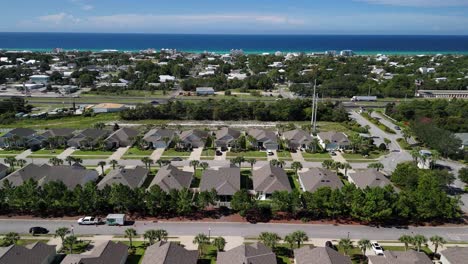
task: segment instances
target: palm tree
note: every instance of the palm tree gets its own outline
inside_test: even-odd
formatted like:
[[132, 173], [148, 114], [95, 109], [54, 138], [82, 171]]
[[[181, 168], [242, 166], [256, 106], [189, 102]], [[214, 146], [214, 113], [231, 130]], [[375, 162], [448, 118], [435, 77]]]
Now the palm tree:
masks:
[[210, 165], [206, 162], [202, 162], [198, 165], [202, 168], [203, 171], [207, 169], [209, 166]]
[[168, 142], [169, 144], [170, 138], [166, 136], [161, 139], [164, 141], [165, 145], [165, 147], [168, 147]]
[[414, 235], [413, 242], [416, 247], [418, 252], [420, 252], [420, 249], [423, 244], [427, 244], [427, 238], [425, 236], [421, 235], [416, 235], [415, 237]]
[[140, 160], [144, 163], [144, 164], [147, 169], [150, 170], [151, 170], [151, 164], [155, 163], [154, 162], [153, 160], [148, 157], [145, 157]]
[[193, 243], [194, 244], [198, 245], [199, 255], [202, 256], [204, 251], [204, 246], [210, 243], [209, 239], [205, 234], [201, 233], [194, 238]]
[[431, 153], [431, 168], [435, 168], [434, 167], [436, 164], [437, 160], [441, 159], [440, 158], [440, 153], [436, 150], [432, 150]]
[[56, 157], [52, 157], [54, 158], [49, 159], [49, 163], [50, 163], [55, 166], [61, 165], [63, 164], [63, 160]]
[[298, 171], [302, 169], [303, 167], [303, 165], [299, 162], [298, 161], [294, 161], [293, 163], [292, 161], [291, 168], [295, 170], [295, 173], [297, 177], [298, 175]]
[[273, 159], [271, 160], [270, 161], [270, 165], [274, 166], [278, 166], [278, 160], [277, 159]]
[[248, 162], [250, 164], [252, 172], [253, 170], [253, 168], [257, 161], [255, 158], [250, 158], [245, 161]]
[[167, 231], [162, 229], [158, 229], [155, 234], [156, 236], [156, 240], [161, 241], [166, 241], [168, 238], [168, 233]]
[[200, 161], [196, 160], [191, 160], [193, 161], [189, 161], [191, 162], [189, 163], [191, 167], [192, 166], [194, 169], [195, 172], [197, 167], [200, 163]]
[[281, 167], [282, 169], [284, 165], [285, 167], [286, 162], [283, 160], [278, 160], [277, 162], [277, 166]]
[[417, 164], [419, 159], [420, 158], [421, 158], [420, 152], [420, 148], [418, 146], [417, 148], [413, 148], [410, 152], [410, 153], [413, 158], [414, 163]]
[[24, 167], [22, 166], [26, 165], [27, 161], [23, 159], [18, 159], [20, 160], [16, 160], [18, 161], [16, 162], [19, 167]]
[[297, 247], [300, 248], [301, 244], [309, 240], [309, 239], [306, 233], [303, 231], [298, 230], [298, 231], [293, 232], [291, 235], [293, 236], [294, 240], [297, 244]]
[[66, 235], [71, 231], [66, 227], [61, 227], [56, 230], [55, 235], [54, 237], [59, 236], [61, 239], [62, 244], [62, 248], [64, 247], [64, 243]]
[[74, 244], [78, 241], [77, 237], [73, 235], [69, 235], [71, 236], [67, 236], [64, 240], [63, 244], [67, 246], [68, 246], [69, 250], [69, 254], [73, 254], [73, 248]]
[[158, 231], [154, 230], [147, 230], [144, 234], [144, 236], [143, 234], [144, 239], [148, 239], [149, 243], [149, 245], [153, 245], [156, 239], [157, 234], [155, 233]]
[[332, 166], [331, 168], [335, 169], [335, 170], [338, 175], [339, 168], [340, 170], [343, 166], [341, 162], [333, 162]]
[[82, 164], [83, 162], [83, 160], [81, 158], [77, 157], [73, 157], [73, 162], [78, 164]]
[[400, 236], [399, 240], [402, 244], [403, 242], [405, 246], [405, 251], [407, 251], [409, 247], [409, 245], [413, 243], [413, 237], [412, 237], [408, 235], [404, 235]]
[[346, 256], [347, 255], [348, 255], [349, 250], [352, 249], [353, 245], [353, 243], [350, 239], [346, 238], [344, 239], [340, 239], [339, 244], [339, 248], [340, 246], [343, 250]]
[[293, 249], [296, 242], [292, 234], [289, 234], [285, 236], [284, 241], [285, 242], [288, 244], [291, 250]]
[[244, 163], [245, 159], [245, 158], [241, 156], [238, 156], [233, 159], [231, 161], [232, 164], [237, 165], [238, 165], [240, 169], [243, 161]]
[[105, 176], [104, 165], [105, 167], [106, 163], [105, 161], [100, 161], [98, 162], [98, 166], [102, 167], [101, 168], [102, 176]]
[[75, 160], [73, 156], [67, 156], [65, 159], [66, 163], [67, 161], [70, 167], [74, 161]]
[[117, 165], [118, 165], [118, 161], [114, 159], [109, 162], [109, 163], [112, 167], [114, 170]]
[[132, 228], [129, 228], [125, 230], [125, 238], [128, 238], [129, 240], [130, 248], [133, 248], [133, 238], [137, 236], [137, 234], [136, 230]]
[[325, 169], [329, 169], [332, 168], [333, 164], [333, 160], [324, 160], [322, 163], [322, 167], [327, 168]]
[[[368, 249], [371, 249], [372, 247], [371, 242], [367, 239], [362, 239], [358, 241], [358, 245], [361, 250], [364, 257], [365, 257], [366, 253], [367, 248]], [[361, 262], [362, 264], [362, 260], [361, 258]]]
[[384, 168], [384, 165], [382, 163], [378, 162], [376, 163], [372, 163], [368, 165], [368, 168], [374, 168], [378, 170], [376, 171], [379, 171]]
[[347, 162], [342, 164], [342, 169], [344, 169], [344, 176], [347, 176], [347, 173], [349, 169], [352, 169], [352, 166], [348, 163]]
[[411, 136], [410, 132], [408, 128], [404, 127], [403, 129], [402, 127], [401, 133], [402, 131], [402, 135], [405, 141], [408, 143], [408, 138], [412, 137]]
[[436, 235], [429, 238], [431, 239], [429, 239], [432, 243], [433, 244], [435, 249], [434, 250], [434, 254], [437, 254], [437, 251], [439, 246], [443, 246], [446, 242], [446, 240], [442, 237]]
[[20, 239], [20, 237], [18, 233], [12, 232], [10, 232], [6, 234], [3, 239], [5, 244], [8, 246], [11, 245], [16, 244]]
[[13, 157], [8, 157], [4, 159], [4, 162], [10, 165], [11, 170], [14, 170], [15, 168], [16, 162], [17, 160]]
[[215, 237], [213, 241], [213, 245], [215, 246], [218, 251], [219, 253], [219, 251], [223, 251], [226, 244], [226, 242], [224, 238], [222, 237]]
[[261, 232], [259, 236], [259, 240], [268, 247], [269, 247], [273, 250], [281, 239], [281, 238], [278, 234], [270, 232]]

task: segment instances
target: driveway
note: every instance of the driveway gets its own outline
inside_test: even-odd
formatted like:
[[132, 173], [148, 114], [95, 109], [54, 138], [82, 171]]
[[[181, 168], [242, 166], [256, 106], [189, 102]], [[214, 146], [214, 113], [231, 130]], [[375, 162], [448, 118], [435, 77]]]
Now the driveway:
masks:
[[165, 150], [165, 148], [158, 148], [154, 150], [150, 156], [150, 159], [153, 159], [151, 160], [156, 161], [160, 159]]
[[193, 148], [192, 152], [190, 153], [189, 160], [198, 160], [198, 162], [201, 158], [201, 156], [203, 151], [203, 147], [199, 147], [201, 148]]
[[278, 160], [277, 150], [276, 152], [276, 150], [272, 150], [270, 151], [274, 154], [272, 155], [268, 155], [268, 152], [267, 155], [267, 160], [269, 161], [274, 160]]
[[17, 160], [22, 159], [26, 159], [26, 157], [27, 157], [32, 154], [32, 153], [31, 149], [27, 149], [29, 150], [26, 150], [19, 154], [15, 157]]
[[74, 153], [76, 149], [70, 147], [66, 149], [56, 157], [63, 160], [64, 160], [69, 156], [73, 154], [73, 151]]
[[128, 150], [131, 147], [120, 147], [122, 148], [118, 148], [107, 160], [109, 161], [114, 160], [119, 161], [122, 157]]
[[304, 159], [301, 151], [299, 150], [295, 151], [297, 152], [290, 152], [290, 154], [292, 158], [293, 162], [299, 162], [304, 163], [305, 161], [305, 159]]

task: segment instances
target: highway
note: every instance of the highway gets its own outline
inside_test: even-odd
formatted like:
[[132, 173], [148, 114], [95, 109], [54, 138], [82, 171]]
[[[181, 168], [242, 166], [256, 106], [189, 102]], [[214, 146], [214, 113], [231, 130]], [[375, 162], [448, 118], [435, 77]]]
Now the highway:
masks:
[[92, 226], [78, 226], [75, 221], [69, 220], [19, 220], [9, 219], [7, 220], [0, 220], [0, 233], [14, 232], [23, 233], [27, 233], [30, 227], [35, 226], [42, 226], [54, 233], [57, 228], [62, 227], [66, 227], [73, 228], [74, 233], [78, 235], [122, 235], [125, 229], [131, 227], [136, 229], [140, 234], [150, 229], [164, 229], [168, 232], [170, 236], [195, 235], [201, 233], [208, 233], [210, 229], [211, 235], [216, 236], [233, 236], [254, 237], [265, 231], [275, 232], [282, 236], [297, 230], [304, 230], [310, 238], [337, 239], [347, 237], [349, 231], [349, 237], [353, 239], [365, 238], [375, 240], [397, 240], [401, 235], [406, 234], [412, 235], [417, 234], [421, 234], [427, 237], [435, 235], [439, 235], [450, 241], [468, 241], [468, 228], [462, 226], [458, 227], [412, 227], [392, 228], [355, 225], [306, 224], [281, 224], [261, 223], [257, 224], [241, 223], [201, 222], [162, 222], [156, 223], [148, 221], [140, 221], [136, 222], [132, 225], [121, 227], [112, 227], [104, 225]]

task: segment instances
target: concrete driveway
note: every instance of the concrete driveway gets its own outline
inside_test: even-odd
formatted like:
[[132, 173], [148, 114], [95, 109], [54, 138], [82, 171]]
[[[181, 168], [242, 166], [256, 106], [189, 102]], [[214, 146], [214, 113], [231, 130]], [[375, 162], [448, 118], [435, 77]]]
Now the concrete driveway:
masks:
[[165, 150], [165, 148], [158, 148], [154, 150], [150, 156], [150, 159], [153, 159], [151, 160], [156, 161], [160, 159]]

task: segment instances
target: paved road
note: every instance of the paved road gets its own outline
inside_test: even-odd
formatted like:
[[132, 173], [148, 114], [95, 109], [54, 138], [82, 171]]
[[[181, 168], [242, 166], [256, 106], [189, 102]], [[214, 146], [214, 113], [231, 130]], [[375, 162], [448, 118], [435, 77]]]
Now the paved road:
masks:
[[[211, 229], [211, 236], [238, 236], [251, 237], [256, 236], [265, 231], [275, 232], [282, 236], [297, 230], [303, 230], [312, 238], [326, 238], [337, 239], [345, 237], [349, 234], [350, 238], [357, 239], [363, 238], [374, 239], [396, 240], [400, 236], [404, 234], [421, 234], [427, 237], [434, 235], [439, 235], [451, 241], [468, 241], [468, 228], [462, 227], [420, 227], [398, 228], [388, 228], [363, 226], [347, 225], [303, 224], [259, 224], [237, 223], [201, 223], [189, 222], [182, 223], [164, 222], [160, 223], [148, 222], [137, 222], [132, 226], [128, 226], [136, 229], [138, 233], [142, 233], [147, 230], [161, 228], [167, 230], [171, 236], [194, 235], [201, 233], [207, 233]], [[30, 226], [42, 226], [53, 232], [60, 227], [70, 227], [73, 225], [74, 233], [85, 235], [93, 234], [104, 235], [118, 235], [123, 234], [126, 227], [111, 227], [103, 225], [97, 226], [78, 226], [75, 221], [55, 220], [0, 220], [0, 233], [14, 232], [27, 233]]]

